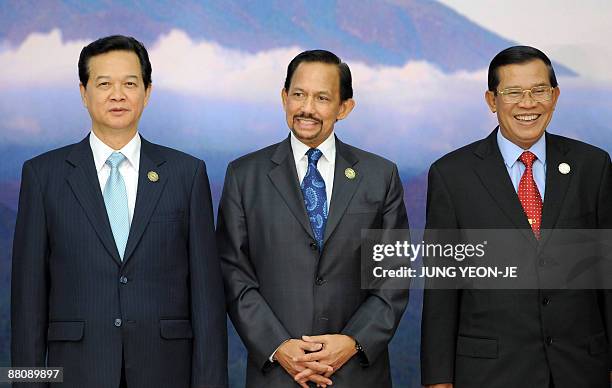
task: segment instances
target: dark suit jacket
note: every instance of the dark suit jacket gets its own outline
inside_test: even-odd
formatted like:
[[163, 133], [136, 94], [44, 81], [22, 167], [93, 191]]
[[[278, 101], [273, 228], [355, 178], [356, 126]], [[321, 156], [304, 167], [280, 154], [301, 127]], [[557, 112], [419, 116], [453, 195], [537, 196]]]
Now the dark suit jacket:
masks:
[[[362, 357], [354, 357], [332, 376], [334, 387], [391, 387], [387, 345], [396, 330], [408, 299], [408, 290], [373, 290], [360, 289], [360, 237], [362, 229], [407, 229], [408, 225], [401, 184], [396, 166], [387, 160], [345, 144], [336, 139], [336, 158], [333, 189], [322, 254], [318, 251], [305, 208], [289, 139], [245, 156], [229, 164], [218, 216], [217, 234], [229, 314], [248, 350], [247, 387], [288, 387], [296, 384], [280, 365], [269, 363], [268, 358], [283, 341], [307, 335], [342, 333], [355, 338], [365, 350]], [[356, 178], [351, 180], [345, 176], [345, 169], [350, 167], [356, 171]]]
[[[226, 324], [223, 287], [216, 247], [209, 185], [204, 163], [186, 154], [142, 140], [137, 196], [132, 224], [123, 262], [120, 258], [113, 238], [95, 168], [89, 141], [87, 137], [81, 142], [40, 155], [24, 164], [14, 244], [12, 271], [12, 363], [16, 366], [64, 366], [64, 383], [52, 386], [82, 388], [107, 388], [119, 386], [123, 356], [128, 387], [193, 387], [224, 387], [227, 383], [227, 363]], [[157, 172], [160, 180], [153, 182], [146, 177], [149, 171]]]
[[[556, 388], [609, 388], [608, 371], [611, 366], [609, 338], [612, 333], [612, 298], [609, 290], [540, 290], [426, 290], [424, 298], [422, 329], [422, 384], [454, 382], [455, 388], [478, 387], [548, 387], [547, 382], [551, 374]], [[534, 238], [505, 166], [493, 131], [489, 137], [452, 152], [434, 163], [430, 169], [427, 206], [427, 228], [438, 229], [525, 229], [527, 238], [516, 249], [516, 254], [534, 264], [540, 275], [546, 274], [548, 249], [544, 235], [545, 229], [608, 228], [612, 226], [612, 171], [608, 154], [598, 148], [564, 137], [546, 133], [546, 157], [547, 171], [542, 223], [543, 236], [539, 244]], [[571, 172], [565, 176], [558, 171], [558, 165], [563, 162], [571, 165]]]

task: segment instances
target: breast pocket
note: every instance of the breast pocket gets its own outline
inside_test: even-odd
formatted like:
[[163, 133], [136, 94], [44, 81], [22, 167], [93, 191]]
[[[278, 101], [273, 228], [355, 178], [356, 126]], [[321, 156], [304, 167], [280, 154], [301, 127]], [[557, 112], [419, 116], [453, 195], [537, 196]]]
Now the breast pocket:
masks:
[[153, 223], [182, 222], [185, 218], [185, 214], [184, 211], [177, 211], [173, 212], [166, 212], [154, 213], [151, 217], [150, 222]]
[[374, 205], [369, 205], [365, 204], [367, 205], [349, 206], [347, 209], [346, 213], [349, 214], [363, 214], [374, 213], [378, 213], [379, 211], [378, 207]]
[[593, 211], [589, 211], [580, 214], [576, 214], [568, 216], [564, 216], [559, 218], [556, 225], [556, 228], [596, 228], [597, 226], [596, 213]]

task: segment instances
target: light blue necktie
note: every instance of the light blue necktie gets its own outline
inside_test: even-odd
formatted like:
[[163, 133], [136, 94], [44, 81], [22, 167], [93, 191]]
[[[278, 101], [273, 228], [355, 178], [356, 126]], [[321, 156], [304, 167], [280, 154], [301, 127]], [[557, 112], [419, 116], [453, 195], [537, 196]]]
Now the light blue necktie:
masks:
[[317, 168], [317, 164], [323, 153], [318, 149], [312, 148], [307, 151], [308, 163], [307, 171], [301, 184], [301, 188], [305, 205], [309, 218], [313, 233], [320, 251], [322, 251], [326, 223], [328, 215], [328, 211], [325, 182]]
[[124, 180], [118, 168], [126, 158], [121, 152], [113, 152], [105, 162], [112, 168], [110, 174], [103, 191], [103, 195], [106, 208], [112, 231], [120, 257], [123, 258], [128, 238], [130, 225], [129, 220], [129, 215], [127, 193]]

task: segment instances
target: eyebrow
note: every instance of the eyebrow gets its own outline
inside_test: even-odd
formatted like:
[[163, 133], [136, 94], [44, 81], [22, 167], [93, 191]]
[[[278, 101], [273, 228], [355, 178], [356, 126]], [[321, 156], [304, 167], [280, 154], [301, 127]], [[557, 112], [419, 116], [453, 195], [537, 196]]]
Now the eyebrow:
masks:
[[[534, 87], [543, 86], [549, 86], [551, 85], [547, 82], [540, 82], [542, 83], [533, 84], [530, 88]], [[511, 85], [513, 86], [508, 86], [504, 87], [504, 89], [508, 89], [519, 88], [523, 89], [522, 86], [516, 85]]]
[[[95, 80], [98, 81], [102, 79], [110, 79], [111, 77], [112, 76], [102, 75], [97, 77], [96, 76]], [[138, 79], [138, 76], [136, 75], [128, 75], [123, 79], [134, 78]]]
[[[314, 94], [327, 94], [331, 95], [332, 94], [331, 90], [318, 90], [320, 91], [315, 91]], [[289, 90], [291, 91], [300, 91], [304, 92], [305, 91], [303, 88], [299, 87], [294, 87]]]

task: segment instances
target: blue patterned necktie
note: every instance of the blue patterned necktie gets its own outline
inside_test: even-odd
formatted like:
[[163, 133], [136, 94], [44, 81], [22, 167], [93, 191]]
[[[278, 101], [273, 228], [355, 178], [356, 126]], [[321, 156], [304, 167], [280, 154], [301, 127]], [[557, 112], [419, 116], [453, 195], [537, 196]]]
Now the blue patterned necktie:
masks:
[[103, 191], [104, 201], [106, 208], [112, 231], [120, 257], [123, 258], [128, 238], [130, 225], [129, 220], [129, 215], [127, 193], [123, 177], [119, 171], [119, 167], [126, 158], [121, 152], [113, 152], [105, 162], [111, 167], [110, 174]]
[[307, 151], [308, 163], [308, 168], [301, 184], [301, 188], [303, 195], [305, 205], [309, 218], [312, 229], [320, 251], [322, 251], [323, 245], [323, 241], [326, 223], [328, 216], [328, 209], [325, 183], [321, 175], [317, 169], [317, 164], [323, 153], [318, 149], [312, 148]]

